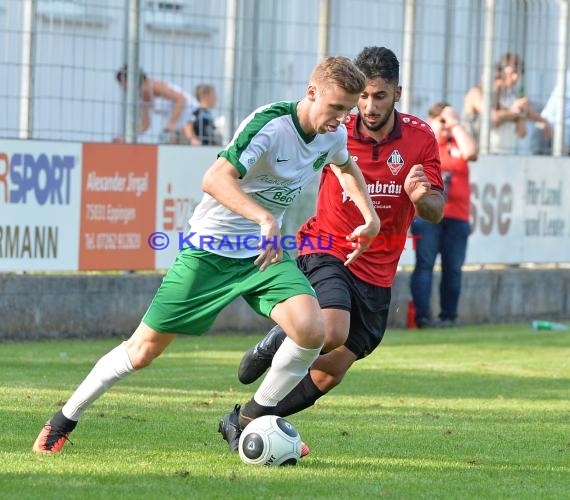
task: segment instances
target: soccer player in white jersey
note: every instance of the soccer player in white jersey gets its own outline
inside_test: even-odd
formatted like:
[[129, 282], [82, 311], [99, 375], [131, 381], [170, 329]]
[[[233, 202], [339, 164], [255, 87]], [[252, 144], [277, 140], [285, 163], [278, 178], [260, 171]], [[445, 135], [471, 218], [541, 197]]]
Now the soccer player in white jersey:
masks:
[[102, 357], [60, 410], [45, 424], [32, 448], [36, 452], [51, 453], [60, 451], [86, 409], [121, 378], [150, 364], [173, 341], [177, 334], [200, 335], [210, 328], [219, 312], [237, 297], [242, 296], [256, 312], [272, 319], [282, 327], [288, 336], [253, 398], [224, 421], [223, 434], [230, 438], [254, 418], [273, 413], [278, 402], [297, 385], [321, 350], [325, 334], [323, 317], [313, 289], [306, 278], [280, 244], [280, 227], [284, 211], [307, 184], [319, 175], [324, 165], [330, 163], [342, 186], [362, 215], [364, 222], [347, 235], [347, 244], [351, 249], [346, 265], [353, 261], [368, 247], [360, 241], [370, 241], [379, 231], [380, 223], [370, 200], [362, 174], [348, 153], [345, 120], [365, 86], [365, 77], [347, 57], [328, 57], [314, 68], [304, 98], [298, 102], [280, 102], [261, 107], [245, 119], [230, 142], [204, 176], [202, 186], [205, 193], [191, 220], [191, 230], [186, 239], [186, 244], [167, 273], [140, 324], [130, 338]]

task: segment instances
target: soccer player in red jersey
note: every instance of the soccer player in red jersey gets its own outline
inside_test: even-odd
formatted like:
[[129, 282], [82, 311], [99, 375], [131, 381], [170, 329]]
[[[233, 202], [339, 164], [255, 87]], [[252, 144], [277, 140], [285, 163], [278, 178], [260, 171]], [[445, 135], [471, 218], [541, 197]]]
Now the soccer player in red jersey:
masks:
[[[321, 355], [314, 361], [309, 372], [301, 381], [276, 407], [276, 414], [286, 416], [303, 410], [340, 383], [347, 371], [354, 362], [370, 354], [381, 342], [386, 328], [391, 297], [391, 288], [410, 224], [416, 213], [426, 220], [436, 223], [442, 218], [444, 203], [438, 144], [430, 127], [421, 119], [396, 111], [394, 107], [401, 97], [398, 59], [392, 51], [384, 47], [367, 47], [357, 56], [355, 63], [367, 78], [367, 85], [358, 102], [358, 115], [349, 115], [347, 126], [349, 152], [363, 172], [374, 207], [381, 221], [381, 230], [368, 249], [355, 261], [346, 266], [349, 247], [341, 242], [361, 216], [328, 167], [322, 172], [316, 212], [300, 229], [298, 234], [299, 248], [298, 265], [308, 278], [316, 292], [326, 322], [326, 339]], [[272, 358], [285, 336], [284, 331], [277, 327], [243, 356], [237, 376], [242, 383], [252, 383], [271, 365]]]

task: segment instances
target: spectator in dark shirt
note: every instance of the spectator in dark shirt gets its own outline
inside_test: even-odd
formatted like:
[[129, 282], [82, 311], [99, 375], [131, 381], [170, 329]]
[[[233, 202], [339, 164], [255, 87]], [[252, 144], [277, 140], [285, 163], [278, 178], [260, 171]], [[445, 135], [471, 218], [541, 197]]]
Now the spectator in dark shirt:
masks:
[[199, 104], [198, 109], [194, 111], [195, 118], [193, 124], [194, 132], [201, 142], [202, 145], [222, 145], [222, 139], [216, 128], [213, 116], [211, 112], [211, 108], [215, 107], [217, 103], [217, 94], [215, 89], [212, 85], [206, 84], [198, 84], [195, 90], [195, 96]]

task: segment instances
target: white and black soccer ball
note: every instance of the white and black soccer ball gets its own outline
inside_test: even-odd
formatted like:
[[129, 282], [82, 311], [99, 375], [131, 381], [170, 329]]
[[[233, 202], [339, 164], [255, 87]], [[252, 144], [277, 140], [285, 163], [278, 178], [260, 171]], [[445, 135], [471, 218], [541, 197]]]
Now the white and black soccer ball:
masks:
[[239, 440], [239, 456], [244, 463], [251, 465], [277, 466], [288, 465], [297, 465], [301, 455], [301, 438], [296, 428], [288, 421], [276, 415], [266, 415], [253, 420], [244, 428]]

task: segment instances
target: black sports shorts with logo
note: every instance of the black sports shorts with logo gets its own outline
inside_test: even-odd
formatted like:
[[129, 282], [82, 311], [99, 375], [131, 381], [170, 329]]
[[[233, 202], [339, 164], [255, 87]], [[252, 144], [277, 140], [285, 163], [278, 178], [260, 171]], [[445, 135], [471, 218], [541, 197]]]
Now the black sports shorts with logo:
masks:
[[353, 275], [343, 264], [341, 260], [331, 255], [322, 253], [297, 256], [297, 264], [309, 280], [316, 293], [321, 309], [332, 308], [350, 311], [350, 330], [345, 346], [356, 355], [358, 359], [366, 357], [379, 345], [386, 329], [391, 298], [391, 288], [380, 287], [365, 282]]

